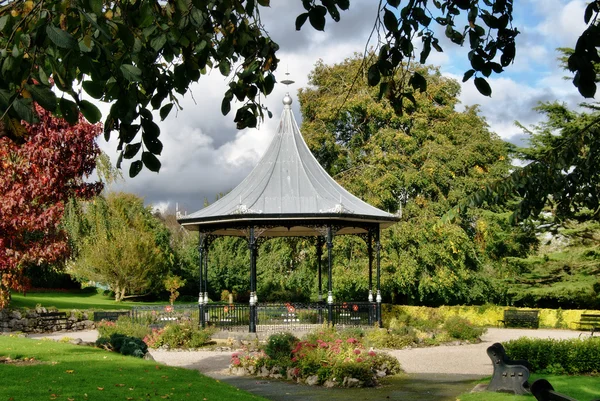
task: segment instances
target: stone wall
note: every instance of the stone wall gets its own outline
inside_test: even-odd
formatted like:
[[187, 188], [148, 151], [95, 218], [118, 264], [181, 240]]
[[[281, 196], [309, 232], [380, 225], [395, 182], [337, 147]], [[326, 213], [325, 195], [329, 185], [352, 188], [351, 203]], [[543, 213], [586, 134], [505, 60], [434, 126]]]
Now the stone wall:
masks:
[[64, 331], [73, 331], [93, 329], [96, 328], [94, 322], [90, 320], [87, 312], [75, 311], [61, 313], [56, 310], [48, 310], [42, 307], [31, 310], [10, 310], [4, 309], [0, 310], [0, 332], [12, 332], [17, 331], [27, 333], [38, 333]]

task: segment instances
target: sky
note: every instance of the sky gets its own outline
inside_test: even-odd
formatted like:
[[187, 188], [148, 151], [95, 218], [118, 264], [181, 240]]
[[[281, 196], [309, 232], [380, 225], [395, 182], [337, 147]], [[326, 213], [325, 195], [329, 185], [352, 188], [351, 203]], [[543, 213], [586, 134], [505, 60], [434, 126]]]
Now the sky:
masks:
[[[128, 177], [128, 160], [122, 164], [124, 180], [111, 186], [108, 190], [131, 192], [143, 197], [146, 204], [174, 214], [176, 204], [182, 213], [191, 213], [202, 208], [205, 200], [213, 202], [217, 194], [230, 191], [245, 178], [266, 150], [276, 130], [283, 107], [281, 101], [287, 90], [292, 96], [295, 119], [302, 124], [296, 94], [298, 89], [308, 86], [308, 75], [318, 60], [329, 64], [340, 62], [356, 53], [363, 53], [377, 13], [378, 0], [352, 0], [350, 9], [341, 13], [341, 21], [336, 23], [328, 19], [324, 32], [314, 31], [307, 22], [301, 31], [295, 31], [295, 18], [304, 11], [300, 0], [271, 0], [271, 8], [261, 8], [261, 19], [272, 39], [280, 45], [278, 70], [275, 74], [278, 81], [286, 79], [286, 71], [295, 83], [288, 88], [279, 83], [263, 103], [273, 112], [273, 118], [265, 120], [258, 129], [237, 130], [234, 123], [235, 105], [228, 116], [221, 115], [220, 104], [229, 80], [216, 69], [200, 79], [180, 101], [184, 110], [173, 110], [168, 118], [159, 124], [164, 148], [160, 159], [163, 166], [158, 174], [145, 169], [134, 179]], [[515, 62], [499, 75], [494, 74], [488, 79], [493, 91], [491, 98], [480, 95], [471, 80], [462, 84], [459, 109], [466, 106], [479, 105], [481, 114], [487, 121], [491, 130], [505, 140], [522, 145], [526, 143], [526, 136], [515, 120], [526, 126], [538, 123], [541, 116], [532, 109], [541, 101], [561, 101], [574, 108], [584, 100], [570, 81], [564, 79], [566, 72], [561, 70], [557, 61], [557, 47], [574, 47], [577, 39], [585, 27], [583, 20], [585, 2], [578, 0], [516, 0], [513, 25], [519, 29]], [[470, 68], [467, 57], [469, 49], [449, 43], [441, 32], [438, 36], [444, 53], [431, 52], [428, 64], [439, 66], [443, 75], [462, 81], [463, 73]], [[98, 144], [114, 163], [117, 159], [115, 133], [108, 143], [101, 137]], [[109, 107], [101, 106], [105, 114]]]

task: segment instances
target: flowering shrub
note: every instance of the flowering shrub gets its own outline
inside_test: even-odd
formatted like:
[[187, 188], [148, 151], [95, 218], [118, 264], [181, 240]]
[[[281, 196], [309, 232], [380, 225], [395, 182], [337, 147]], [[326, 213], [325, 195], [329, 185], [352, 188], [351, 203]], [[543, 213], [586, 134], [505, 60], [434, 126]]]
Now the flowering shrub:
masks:
[[[303, 341], [296, 341], [293, 347], [289, 353], [278, 353], [276, 359], [269, 356], [268, 352], [262, 352], [234, 354], [231, 361], [231, 368], [245, 368], [249, 374], [259, 374], [265, 376], [285, 375], [289, 379], [306, 382], [310, 384], [326, 384], [330, 386], [343, 385], [353, 385], [372, 386], [376, 384], [378, 377], [399, 373], [401, 369], [397, 360], [387, 354], [365, 349], [361, 339], [344, 335], [331, 329], [309, 334]], [[268, 343], [282, 344], [283, 335], [277, 334], [274, 341], [269, 339]], [[290, 339], [294, 336], [289, 335], [286, 339]]]
[[209, 329], [199, 329], [195, 323], [189, 322], [183, 322], [181, 323], [168, 325], [160, 329], [154, 329], [143, 338], [144, 342], [151, 348], [157, 348], [161, 347], [172, 348], [199, 348], [210, 343], [213, 330]]
[[109, 337], [113, 334], [122, 334], [128, 336], [139, 338], [143, 338], [150, 333], [150, 328], [142, 324], [136, 323], [126, 316], [120, 316], [116, 322], [108, 321], [103, 320], [97, 324], [97, 328], [101, 337]]

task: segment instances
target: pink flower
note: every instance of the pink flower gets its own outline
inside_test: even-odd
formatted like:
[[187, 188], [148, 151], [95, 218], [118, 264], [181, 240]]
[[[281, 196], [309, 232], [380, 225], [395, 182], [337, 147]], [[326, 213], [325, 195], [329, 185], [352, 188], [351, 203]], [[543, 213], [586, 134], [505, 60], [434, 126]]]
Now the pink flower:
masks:
[[232, 363], [234, 364], [232, 365], [238, 366], [242, 363], [241, 362], [239, 359], [235, 358], [236, 359], [233, 359]]
[[348, 343], [352, 344], [357, 342], [357, 340], [353, 338], [349, 338], [345, 341]]
[[291, 360], [293, 362], [297, 362], [297, 358], [296, 357], [292, 357]]
[[328, 344], [324, 342], [320, 342], [322, 343], [319, 343], [319, 347], [323, 348], [327, 348], [328, 346]]
[[358, 355], [362, 352], [361, 351], [360, 349], [354, 349], [354, 354]]
[[370, 356], [374, 356], [377, 354], [373, 351], [369, 351], [368, 355]]
[[356, 362], [362, 362], [363, 361], [362, 358], [358, 357], [356, 360]]

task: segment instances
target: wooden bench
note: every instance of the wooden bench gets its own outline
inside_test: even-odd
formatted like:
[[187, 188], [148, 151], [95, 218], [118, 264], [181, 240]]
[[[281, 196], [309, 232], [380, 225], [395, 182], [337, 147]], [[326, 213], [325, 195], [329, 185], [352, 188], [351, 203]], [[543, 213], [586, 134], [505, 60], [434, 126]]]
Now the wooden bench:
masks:
[[591, 328], [591, 335], [593, 336], [595, 331], [600, 331], [600, 314], [582, 314], [579, 321], [574, 323], [579, 327], [580, 331], [584, 328]]
[[503, 320], [499, 320], [499, 323], [503, 323], [504, 327], [526, 327], [538, 329], [539, 325], [539, 310], [525, 310], [509, 309], [504, 311], [504, 316]]

